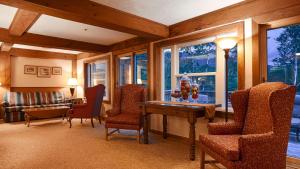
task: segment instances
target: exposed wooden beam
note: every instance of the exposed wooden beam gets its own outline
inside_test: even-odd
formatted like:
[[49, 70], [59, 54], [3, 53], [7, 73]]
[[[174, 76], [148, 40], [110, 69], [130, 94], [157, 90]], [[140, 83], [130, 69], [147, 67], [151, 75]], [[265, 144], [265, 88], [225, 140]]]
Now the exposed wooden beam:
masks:
[[9, 31], [10, 34], [16, 36], [21, 36], [30, 29], [30, 28], [35, 22], [39, 17], [40, 15], [39, 13], [25, 10], [19, 8], [10, 26]]
[[110, 46], [110, 51], [115, 51], [124, 49], [132, 47], [143, 44], [148, 44], [151, 40], [139, 37], [134, 38], [130, 39], [114, 44]]
[[11, 56], [26, 57], [34, 58], [49, 59], [58, 59], [71, 60], [75, 60], [77, 59], [77, 55], [73, 54], [69, 54], [63, 53], [52, 52], [36, 50], [26, 49], [12, 48], [9, 53]]
[[10, 51], [13, 45], [12, 43], [7, 43], [5, 42], [1, 44], [1, 51], [7, 52]]
[[53, 16], [82, 23], [88, 24], [128, 33], [144, 37], [151, 38], [159, 38], [168, 37], [169, 31], [167, 26], [144, 18], [121, 11], [113, 8], [96, 3], [91, 1], [84, 0], [65, 0], [61, 1], [47, 0], [0, 0], [0, 3], [11, 6]]
[[253, 0], [251, 1], [245, 1], [222, 9], [206, 14], [184, 21], [170, 26], [170, 37], [186, 34], [191, 32], [226, 24], [234, 22], [248, 18], [253, 17], [255, 21], [259, 24], [273, 20], [285, 18], [295, 16], [300, 14], [300, 0], [274, 0], [270, 1], [266, 0]]
[[0, 41], [9, 43], [13, 43], [29, 45], [44, 47], [71, 50], [76, 50], [86, 52], [97, 52], [104, 53], [109, 51], [109, 47], [107, 46], [95, 44], [84, 42], [65, 39], [34, 34], [28, 33], [26, 33], [20, 37], [10, 35], [8, 30], [6, 29], [0, 28]]

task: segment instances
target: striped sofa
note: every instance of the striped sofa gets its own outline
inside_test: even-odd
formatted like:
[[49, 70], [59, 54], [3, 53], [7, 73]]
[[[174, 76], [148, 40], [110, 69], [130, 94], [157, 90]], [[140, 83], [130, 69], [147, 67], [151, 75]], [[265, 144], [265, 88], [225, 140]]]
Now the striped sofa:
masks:
[[2, 116], [5, 122], [11, 122], [24, 121], [25, 119], [23, 110], [28, 108], [45, 107], [62, 106], [71, 104], [65, 103], [65, 97], [63, 93], [58, 91], [53, 91], [51, 92], [27, 92], [29, 93], [23, 92], [8, 92], [4, 95], [2, 107]]

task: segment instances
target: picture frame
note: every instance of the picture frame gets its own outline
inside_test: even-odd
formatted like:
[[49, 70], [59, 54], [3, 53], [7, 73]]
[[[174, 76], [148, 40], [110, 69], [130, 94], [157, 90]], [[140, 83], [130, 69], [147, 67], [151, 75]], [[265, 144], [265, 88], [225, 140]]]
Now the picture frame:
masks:
[[31, 65], [24, 65], [24, 74], [35, 75], [37, 75], [37, 66]]
[[50, 78], [51, 76], [51, 67], [43, 66], [38, 66], [37, 77], [44, 78]]
[[52, 67], [52, 75], [62, 75], [62, 67]]

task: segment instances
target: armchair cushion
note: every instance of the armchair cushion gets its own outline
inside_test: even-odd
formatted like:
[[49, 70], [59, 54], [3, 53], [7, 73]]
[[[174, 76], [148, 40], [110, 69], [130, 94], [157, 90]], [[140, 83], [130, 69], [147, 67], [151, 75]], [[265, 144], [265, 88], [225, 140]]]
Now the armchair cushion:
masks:
[[137, 125], [141, 124], [142, 117], [138, 114], [132, 114], [134, 113], [128, 114], [121, 114], [123, 113], [116, 115], [115, 116], [111, 116], [107, 117], [106, 122], [107, 123], [123, 124], [132, 125]]
[[211, 135], [201, 134], [199, 138], [200, 143], [202, 144], [209, 149], [214, 150], [212, 151], [218, 152], [220, 156], [221, 156], [225, 159], [232, 161], [237, 161], [240, 159], [239, 146], [238, 142], [241, 135]]

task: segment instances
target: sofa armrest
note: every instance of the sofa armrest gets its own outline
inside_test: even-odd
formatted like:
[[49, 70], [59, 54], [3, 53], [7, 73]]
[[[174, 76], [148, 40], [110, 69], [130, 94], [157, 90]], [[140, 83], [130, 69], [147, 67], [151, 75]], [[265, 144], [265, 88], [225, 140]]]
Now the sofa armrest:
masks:
[[227, 123], [224, 122], [220, 123], [208, 123], [208, 130], [209, 134], [216, 135], [226, 135], [237, 134], [241, 134], [242, 130], [243, 129], [242, 124], [234, 122], [229, 122]]
[[275, 136], [273, 132], [267, 132], [269, 133], [259, 134], [255, 134], [243, 135], [239, 140], [239, 147], [241, 154], [242, 161], [243, 160], [256, 162], [251, 159], [255, 159], [259, 158], [264, 161], [263, 157], [267, 158], [265, 160], [268, 160], [271, 156], [281, 152], [276, 152], [276, 147], [275, 149], [273, 148], [281, 145], [276, 145], [274, 144]]

